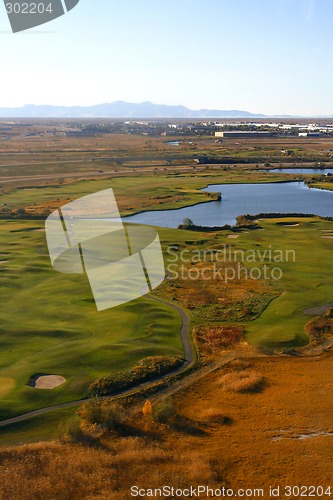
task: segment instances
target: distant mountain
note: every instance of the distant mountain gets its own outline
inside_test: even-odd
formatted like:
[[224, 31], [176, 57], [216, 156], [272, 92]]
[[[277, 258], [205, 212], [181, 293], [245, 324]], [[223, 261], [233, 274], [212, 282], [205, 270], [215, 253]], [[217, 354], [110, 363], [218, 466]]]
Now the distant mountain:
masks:
[[254, 114], [246, 111], [234, 110], [211, 110], [207, 109], [191, 110], [181, 105], [177, 106], [162, 105], [154, 104], [150, 102], [134, 103], [129, 103], [122, 101], [116, 101], [116, 102], [83, 107], [79, 106], [67, 107], [63, 106], [37, 105], [30, 104], [19, 108], [0, 108], [0, 117], [7, 118], [132, 118], [150, 118], [154, 119], [163, 118], [182, 118], [195, 119], [210, 118], [214, 119], [223, 118], [265, 118], [264, 114]]

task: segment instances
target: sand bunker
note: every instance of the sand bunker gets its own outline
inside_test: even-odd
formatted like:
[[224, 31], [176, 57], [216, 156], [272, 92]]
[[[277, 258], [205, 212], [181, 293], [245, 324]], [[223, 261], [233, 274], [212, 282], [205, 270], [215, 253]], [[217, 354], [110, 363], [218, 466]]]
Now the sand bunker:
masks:
[[238, 235], [227, 235], [227, 238], [234, 239], [238, 238], [240, 236]]
[[33, 387], [37, 389], [52, 389], [61, 385], [66, 382], [66, 379], [61, 376], [55, 375], [41, 375], [43, 376], [33, 377], [33, 378], [30, 384]]
[[321, 238], [328, 239], [333, 239], [333, 235], [321, 235]]
[[281, 226], [288, 227], [296, 227], [300, 225], [299, 223], [281, 223]]

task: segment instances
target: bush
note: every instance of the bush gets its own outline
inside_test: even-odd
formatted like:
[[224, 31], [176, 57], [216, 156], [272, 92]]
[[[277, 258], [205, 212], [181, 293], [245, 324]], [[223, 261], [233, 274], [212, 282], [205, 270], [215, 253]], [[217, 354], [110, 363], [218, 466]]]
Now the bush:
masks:
[[241, 341], [244, 337], [244, 327], [240, 325], [226, 325], [217, 327], [211, 326], [201, 327], [197, 329], [196, 334], [197, 340], [201, 343], [213, 353], [223, 348], [225, 348], [234, 344]]
[[262, 375], [254, 371], [245, 371], [241, 372], [232, 372], [227, 374], [223, 376], [218, 380], [218, 384], [225, 390], [233, 392], [239, 392], [243, 393], [252, 392], [259, 392], [263, 388], [264, 380]]
[[81, 428], [81, 423], [79, 418], [77, 417], [73, 417], [75, 418], [71, 419], [67, 426], [65, 430], [65, 439], [70, 442], [73, 443], [81, 443], [84, 439], [84, 434]]
[[[325, 317], [323, 316], [316, 317], [312, 319], [305, 325], [304, 329], [308, 335], [316, 340], [318, 340], [326, 336], [324, 334], [330, 334], [333, 330], [333, 319], [327, 315]], [[330, 313], [331, 315], [331, 310]]]
[[161, 423], [165, 423], [169, 422], [175, 417], [176, 413], [172, 401], [170, 397], [164, 397], [161, 401], [154, 406], [153, 411], [153, 415], [156, 422]]
[[94, 402], [89, 402], [84, 404], [79, 410], [79, 414], [82, 419], [83, 420], [92, 425], [95, 424], [99, 425], [102, 424], [102, 417], [101, 404], [97, 401], [92, 401]]
[[156, 379], [164, 375], [181, 366], [185, 360], [180, 356], [175, 356], [169, 357], [158, 356], [154, 357], [148, 357], [140, 361], [131, 369], [122, 371], [108, 377], [97, 380], [91, 384], [88, 391], [90, 396], [102, 396], [119, 394], [119, 393], [132, 388], [145, 382]]
[[78, 412], [81, 419], [85, 422], [91, 425], [98, 425], [105, 428], [109, 430], [113, 429], [117, 429], [121, 427], [123, 423], [124, 408], [120, 405], [109, 401], [91, 401], [83, 405]]
[[213, 408], [207, 408], [202, 412], [200, 416], [203, 421], [207, 423], [219, 423], [223, 424], [229, 421], [228, 417], [225, 416], [219, 409]]
[[115, 428], [119, 428], [122, 425], [124, 417], [123, 411], [124, 411], [122, 407], [121, 406], [116, 404], [111, 404], [113, 405], [108, 405], [104, 410], [103, 417], [104, 415], [104, 425], [109, 429]]

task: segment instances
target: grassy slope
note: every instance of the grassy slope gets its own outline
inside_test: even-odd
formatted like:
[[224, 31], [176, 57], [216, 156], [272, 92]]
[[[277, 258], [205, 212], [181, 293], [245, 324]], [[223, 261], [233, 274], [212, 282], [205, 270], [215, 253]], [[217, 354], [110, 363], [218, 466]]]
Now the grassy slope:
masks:
[[283, 274], [280, 285], [284, 293], [272, 302], [259, 319], [247, 325], [248, 340], [257, 345], [301, 345], [308, 341], [303, 328], [309, 317], [304, 315], [303, 310], [308, 307], [325, 304], [333, 300], [333, 287], [332, 283], [333, 263], [332, 257], [333, 245], [333, 240], [321, 238], [322, 229], [333, 230], [332, 222], [309, 219], [285, 219], [283, 220], [301, 224], [297, 227], [284, 227], [277, 224], [278, 220], [272, 220], [260, 221], [265, 230], [241, 236], [239, 246], [249, 248], [259, 244], [261, 249], [268, 248], [271, 244], [273, 249], [279, 249], [285, 251], [291, 249], [296, 252], [296, 261], [287, 262], [270, 265], [281, 267]]
[[71, 408], [69, 409], [65, 409], [53, 411], [46, 414], [38, 416], [20, 423], [10, 425], [0, 428], [1, 438], [1, 446], [16, 446], [23, 443], [31, 443], [43, 441], [57, 440], [63, 437], [78, 408]]
[[35, 205], [41, 205], [51, 209], [69, 202], [69, 200], [78, 198], [104, 189], [113, 188], [122, 215], [127, 215], [141, 210], [178, 208], [209, 200], [206, 195], [197, 190], [205, 187], [209, 184], [214, 184], [222, 182], [229, 183], [269, 182], [280, 181], [286, 179], [291, 180], [291, 176], [251, 171], [244, 169], [232, 169], [218, 173], [214, 172], [177, 175], [170, 174], [146, 175], [140, 175], [129, 177], [120, 177], [111, 179], [84, 181], [68, 184], [57, 184], [47, 187], [16, 189], [5, 193], [0, 196], [0, 205], [6, 204], [6, 208], [10, 210], [28, 206], [33, 209]]
[[313, 185], [312, 187], [318, 188], [326, 190], [333, 190], [333, 183], [323, 182], [318, 182], [314, 184]]
[[[182, 352], [179, 336], [180, 319], [174, 310], [145, 298], [139, 299], [123, 306], [97, 313], [88, 282], [84, 275], [66, 275], [55, 272], [51, 267], [46, 252], [45, 236], [42, 232], [28, 231], [33, 228], [42, 228], [43, 222], [10, 222], [0, 221], [1, 268], [2, 278], [0, 288], [0, 299], [5, 306], [0, 310], [0, 341], [1, 345], [0, 366], [0, 380], [2, 384], [0, 417], [3, 418], [32, 409], [83, 397], [89, 384], [97, 378], [132, 365], [136, 361], [148, 355], [177, 354]], [[26, 386], [30, 376], [37, 373], [61, 374], [68, 380], [65, 385], [52, 391], [37, 391]]]

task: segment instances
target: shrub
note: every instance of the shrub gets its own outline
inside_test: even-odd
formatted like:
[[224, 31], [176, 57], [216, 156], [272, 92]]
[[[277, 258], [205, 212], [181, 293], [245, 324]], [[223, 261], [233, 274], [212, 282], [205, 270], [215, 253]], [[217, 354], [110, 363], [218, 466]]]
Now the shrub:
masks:
[[202, 420], [207, 423], [219, 423], [223, 424], [227, 422], [229, 420], [219, 409], [215, 408], [207, 408], [201, 412], [201, 420]]
[[78, 417], [74, 417], [74, 418], [70, 420], [65, 431], [65, 440], [72, 443], [81, 443], [84, 439], [84, 434], [81, 428], [81, 423], [79, 418]]
[[103, 425], [109, 430], [114, 429], [119, 429], [123, 425], [124, 421], [124, 410], [122, 406], [115, 403], [110, 404], [109, 402], [104, 402], [102, 410], [103, 421]]
[[312, 319], [305, 325], [304, 329], [308, 335], [316, 340], [318, 340], [323, 337], [328, 333], [332, 333], [333, 329], [333, 319], [327, 315], [325, 316], [319, 316]]
[[97, 401], [91, 401], [93, 402], [88, 402], [86, 403], [80, 408], [79, 413], [80, 417], [89, 424], [95, 424], [99, 425], [102, 424], [102, 417], [101, 404]]
[[142, 410], [143, 416], [147, 418], [147, 417], [151, 417], [153, 413], [153, 409], [150, 400], [146, 400], [145, 404], [143, 406]]
[[176, 414], [174, 406], [172, 401], [170, 397], [164, 397], [161, 401], [154, 406], [153, 411], [154, 419], [159, 423], [165, 423], [169, 422], [174, 418]]
[[233, 392], [239, 392], [243, 393], [252, 392], [259, 392], [263, 388], [264, 380], [262, 375], [254, 371], [244, 371], [242, 372], [232, 372], [224, 375], [218, 380], [218, 384], [225, 390]]
[[242, 340], [244, 335], [244, 327], [241, 325], [226, 325], [217, 327], [211, 326], [207, 326], [201, 327], [197, 329], [196, 334], [197, 340], [201, 343], [213, 353], [221, 349], [232, 345]]
[[117, 429], [121, 426], [123, 418], [122, 419], [124, 410], [122, 406], [118, 404], [107, 401], [90, 401], [82, 406], [79, 411], [79, 415], [81, 419], [91, 425], [98, 425], [108, 429], [109, 430], [113, 429]]
[[173, 356], [169, 357], [157, 356], [155, 357], [148, 357], [135, 364], [133, 368], [119, 372], [111, 376], [97, 380], [90, 385], [88, 392], [90, 396], [97, 396], [114, 395], [134, 387], [148, 381], [156, 379], [164, 375], [181, 366], [185, 360], [180, 356]]

